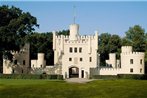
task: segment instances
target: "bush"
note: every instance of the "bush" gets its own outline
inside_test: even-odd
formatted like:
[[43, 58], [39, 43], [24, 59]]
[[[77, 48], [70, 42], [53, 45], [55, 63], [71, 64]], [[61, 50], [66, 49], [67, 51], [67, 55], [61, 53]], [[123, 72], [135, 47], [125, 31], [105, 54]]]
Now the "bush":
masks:
[[94, 75], [90, 78], [95, 79], [117, 79], [117, 76], [115, 75]]
[[35, 74], [37, 75], [33, 74], [0, 74], [0, 79], [56, 79], [63, 80], [63, 76], [61, 75], [51, 75], [43, 74], [39, 75]]
[[143, 75], [139, 74], [120, 74], [116, 75], [94, 75], [90, 77], [93, 79], [130, 79], [143, 80], [147, 80], [147, 74]]
[[132, 79], [143, 80], [147, 80], [147, 75], [145, 74], [146, 75], [134, 74], [119, 74], [116, 76], [120, 79]]

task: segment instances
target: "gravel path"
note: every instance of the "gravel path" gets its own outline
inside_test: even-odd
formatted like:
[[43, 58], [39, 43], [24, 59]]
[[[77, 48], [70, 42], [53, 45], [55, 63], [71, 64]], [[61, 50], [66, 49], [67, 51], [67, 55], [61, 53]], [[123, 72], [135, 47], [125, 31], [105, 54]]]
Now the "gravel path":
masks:
[[66, 82], [71, 83], [86, 83], [94, 80], [95, 79], [91, 79], [79, 78], [68, 78], [70, 79], [65, 79]]

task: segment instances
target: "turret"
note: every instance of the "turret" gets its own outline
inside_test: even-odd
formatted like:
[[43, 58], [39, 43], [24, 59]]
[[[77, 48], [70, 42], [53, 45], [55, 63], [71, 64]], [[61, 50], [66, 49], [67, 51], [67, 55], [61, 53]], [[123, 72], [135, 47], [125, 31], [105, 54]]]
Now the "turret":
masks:
[[122, 46], [121, 49], [122, 53], [131, 53], [132, 51], [132, 46]]
[[77, 40], [77, 36], [79, 35], [79, 25], [77, 24], [71, 24], [70, 27], [70, 40]]

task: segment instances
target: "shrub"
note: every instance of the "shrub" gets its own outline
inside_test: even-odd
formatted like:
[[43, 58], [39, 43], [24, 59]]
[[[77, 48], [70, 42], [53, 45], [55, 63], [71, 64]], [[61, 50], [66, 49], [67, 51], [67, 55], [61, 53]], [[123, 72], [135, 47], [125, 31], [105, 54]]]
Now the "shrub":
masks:
[[117, 79], [117, 76], [115, 75], [94, 75], [90, 78], [97, 79]]
[[116, 76], [120, 79], [132, 79], [143, 80], [147, 80], [147, 75], [145, 74], [146, 75], [136, 74], [119, 74]]
[[62, 80], [63, 78], [63, 76], [61, 75], [51, 75], [43, 74], [39, 75], [35, 74], [0, 74], [0, 79], [57, 79]]

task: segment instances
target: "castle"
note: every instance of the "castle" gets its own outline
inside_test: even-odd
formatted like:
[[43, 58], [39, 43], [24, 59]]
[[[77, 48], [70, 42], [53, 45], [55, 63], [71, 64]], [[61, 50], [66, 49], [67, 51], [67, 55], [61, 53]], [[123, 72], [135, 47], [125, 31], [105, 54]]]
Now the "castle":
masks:
[[[44, 53], [38, 53], [38, 59], [34, 60], [30, 60], [29, 57], [29, 45], [25, 46], [19, 53], [12, 53], [14, 54], [14, 58], [15, 64], [13, 63], [14, 67], [10, 67], [10, 61], [4, 58], [3, 61], [3, 73], [5, 74], [20, 73], [28, 73], [28, 71], [33, 74], [39, 73], [40, 74], [44, 72], [47, 74], [59, 74], [63, 75], [64, 78], [70, 78], [74, 77], [81, 78], [89, 78], [91, 74], [92, 75], [107, 75], [128, 74], [144, 74], [144, 66], [145, 68], [144, 61], [144, 53], [142, 52], [133, 52], [132, 50], [132, 46], [122, 46], [121, 50], [120, 59], [120, 60], [116, 59], [116, 54], [114, 53], [110, 53], [109, 56], [109, 60], [106, 60], [106, 67], [101, 67], [100, 64], [100, 55], [98, 52], [98, 33], [99, 32], [95, 31], [95, 35], [89, 36], [81, 36], [79, 33], [79, 25], [77, 24], [72, 24], [69, 26], [70, 34], [69, 36], [59, 35], [58, 36], [54, 30], [53, 32], [53, 40], [54, 60], [54, 65], [52, 66], [46, 66], [46, 61], [44, 58]], [[16, 68], [18, 69], [20, 70], [16, 70]]]

